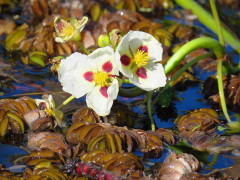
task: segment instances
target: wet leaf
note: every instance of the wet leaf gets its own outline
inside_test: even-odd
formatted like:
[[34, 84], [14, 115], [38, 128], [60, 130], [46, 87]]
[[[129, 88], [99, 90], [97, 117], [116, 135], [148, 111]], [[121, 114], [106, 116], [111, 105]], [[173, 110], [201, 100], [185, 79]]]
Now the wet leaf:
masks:
[[173, 150], [177, 153], [177, 154], [183, 152], [183, 153], [187, 153], [191, 154], [196, 157], [199, 161], [201, 161], [205, 163], [209, 163], [208, 160], [209, 153], [205, 151], [199, 151], [192, 148], [192, 146], [191, 146], [184, 141], [182, 141], [176, 144], [177, 145], [169, 146], [169, 148]]
[[157, 102], [162, 108], [166, 108], [170, 106], [173, 100], [177, 98], [176, 97], [174, 90], [172, 88], [168, 88], [168, 89], [159, 92]]

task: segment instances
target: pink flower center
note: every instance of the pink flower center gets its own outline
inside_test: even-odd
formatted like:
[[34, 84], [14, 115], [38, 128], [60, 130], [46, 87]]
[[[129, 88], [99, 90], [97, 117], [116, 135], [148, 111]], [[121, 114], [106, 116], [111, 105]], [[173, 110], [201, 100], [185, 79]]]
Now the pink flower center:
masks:
[[108, 73], [112, 71], [113, 67], [112, 63], [110, 61], [106, 61], [108, 62], [105, 62], [102, 66], [103, 71], [108, 72]]
[[140, 46], [138, 49], [145, 52], [146, 53], [148, 53], [148, 47], [146, 46]]
[[146, 69], [143, 67], [139, 67], [141, 68], [138, 68], [136, 72], [137, 76], [141, 78], [146, 79], [147, 77]]
[[120, 59], [121, 63], [126, 66], [128, 66], [130, 64], [131, 60], [127, 55], [122, 55]]
[[148, 62], [150, 59], [149, 55], [148, 54], [148, 47], [143, 45], [138, 48], [136, 54], [135, 52], [132, 59], [130, 58], [126, 55], [125, 54], [120, 57], [120, 60], [122, 64], [126, 66], [130, 65], [131, 61], [139, 67], [145, 66]]
[[89, 71], [85, 73], [83, 74], [85, 75], [83, 75], [85, 79], [86, 80], [90, 82], [94, 81], [93, 80], [93, 72]]
[[109, 88], [105, 86], [106, 87], [102, 87], [100, 88], [100, 92], [104, 97], [108, 98], [107, 89]]
[[60, 21], [57, 25], [57, 29], [61, 32], [62, 31], [64, 27], [64, 23]]

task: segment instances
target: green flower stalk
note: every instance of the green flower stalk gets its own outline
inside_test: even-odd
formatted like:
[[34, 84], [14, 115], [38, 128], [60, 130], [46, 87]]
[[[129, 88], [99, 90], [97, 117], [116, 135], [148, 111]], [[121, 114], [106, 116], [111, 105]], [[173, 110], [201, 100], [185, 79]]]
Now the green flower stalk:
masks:
[[189, 53], [199, 48], [206, 48], [211, 49], [217, 58], [221, 58], [224, 57], [225, 54], [223, 46], [216, 40], [212, 38], [205, 37], [201, 37], [188, 42], [188, 43], [183, 46], [168, 60], [165, 66], [165, 73], [168, 74], [186, 57]]
[[[228, 114], [225, 99], [223, 84], [222, 75], [222, 68], [223, 58], [219, 58], [221, 59], [218, 59], [217, 70], [217, 78], [219, 94], [221, 103], [221, 105], [224, 115], [228, 122], [231, 122], [231, 120]], [[224, 39], [221, 25], [217, 10], [215, 3], [215, 0], [210, 0], [210, 3], [213, 15], [214, 18], [216, 23], [215, 23], [217, 28], [217, 32], [220, 44], [223, 46], [224, 46]]]
[[62, 107], [66, 105], [76, 97], [73, 96], [71, 96], [68, 98], [59, 105], [56, 109], [58, 110], [62, 108]]
[[89, 55], [90, 53], [91, 52], [87, 50], [89, 49], [85, 48], [85, 47], [80, 41], [76, 41], [76, 42], [81, 49], [82, 49], [85, 54]]
[[151, 130], [154, 131], [156, 130], [155, 124], [154, 120], [152, 116], [152, 99], [153, 91], [150, 91], [147, 95], [147, 108], [148, 116], [150, 120]]
[[[209, 13], [196, 2], [193, 0], [175, 0], [175, 1], [177, 4], [185, 9], [191, 10], [192, 13], [198, 17], [198, 20], [216, 34], [218, 31], [218, 29], [213, 18], [210, 13]], [[240, 53], [240, 41], [237, 36], [233, 33], [227, 28], [223, 26], [222, 28], [223, 34], [223, 36], [226, 42], [232, 47], [239, 53]]]
[[207, 58], [215, 56], [212, 54], [214, 53], [209, 53], [205, 54], [195, 58], [188, 63], [184, 65], [181, 69], [176, 72], [168, 83], [162, 88], [160, 92], [155, 98], [152, 104], [153, 107], [157, 102], [157, 98], [158, 99], [161, 93], [162, 92], [166, 90], [170, 87], [172, 87], [175, 80], [179, 78], [178, 77], [190, 67], [192, 66], [201, 60]]
[[215, 0], [210, 0], [210, 4], [212, 11], [213, 16], [215, 21], [217, 32], [219, 41], [222, 46], [224, 46], [224, 40], [223, 33], [220, 20], [218, 14], [217, 9], [215, 4]]

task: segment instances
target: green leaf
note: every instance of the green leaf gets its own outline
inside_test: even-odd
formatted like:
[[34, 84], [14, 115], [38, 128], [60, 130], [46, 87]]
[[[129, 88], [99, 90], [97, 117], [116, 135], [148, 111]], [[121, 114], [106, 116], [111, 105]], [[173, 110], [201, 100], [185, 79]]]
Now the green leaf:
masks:
[[198, 160], [203, 162], [204, 163], [209, 163], [208, 160], [209, 153], [205, 151], [199, 151], [194, 149], [188, 144], [184, 141], [182, 141], [177, 144], [173, 146], [169, 146], [170, 149], [174, 150], [177, 154], [182, 152], [185, 153], [191, 154], [197, 158]]

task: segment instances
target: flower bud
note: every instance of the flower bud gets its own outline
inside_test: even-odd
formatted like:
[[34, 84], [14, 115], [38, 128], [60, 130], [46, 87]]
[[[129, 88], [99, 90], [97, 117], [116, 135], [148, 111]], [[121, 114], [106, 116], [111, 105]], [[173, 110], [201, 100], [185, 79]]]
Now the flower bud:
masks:
[[55, 108], [55, 102], [51, 94], [44, 94], [42, 97], [42, 99], [35, 99], [35, 101], [39, 108], [40, 109], [45, 111], [47, 115], [53, 117], [58, 125], [59, 126], [61, 127], [62, 125], [63, 113], [59, 110]]
[[53, 58], [50, 60], [50, 62], [52, 65], [50, 69], [52, 73], [56, 76], [58, 76], [58, 70], [60, 65], [61, 59], [64, 59], [66, 57], [62, 56], [57, 56]]
[[121, 41], [122, 37], [121, 32], [119, 29], [113, 29], [109, 34], [110, 41], [113, 48], [115, 49], [120, 41]]
[[104, 34], [103, 36], [103, 34], [99, 36], [98, 39], [98, 45], [99, 47], [103, 47], [110, 46], [111, 45], [110, 38], [108, 34]]

